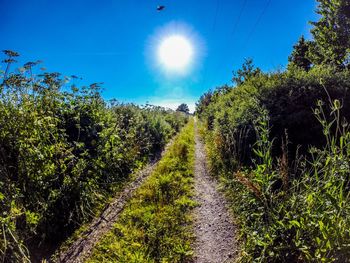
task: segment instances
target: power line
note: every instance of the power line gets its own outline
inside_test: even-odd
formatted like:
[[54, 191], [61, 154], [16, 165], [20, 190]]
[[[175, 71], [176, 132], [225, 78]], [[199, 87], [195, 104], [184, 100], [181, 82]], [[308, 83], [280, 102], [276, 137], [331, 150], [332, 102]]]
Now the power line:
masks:
[[[212, 37], [215, 31], [216, 26], [217, 22], [218, 13], [219, 13], [220, 0], [217, 0], [216, 3], [216, 8], [213, 22], [212, 26], [211, 37], [209, 38], [213, 39], [213, 37]], [[208, 67], [206, 67], [204, 71], [203, 84], [204, 85], [206, 85], [207, 77]]]
[[246, 48], [249, 42], [257, 27], [261, 21], [269, 6], [272, 1], [273, 0], [267, 0], [267, 1], [262, 11], [259, 16], [248, 35], [245, 42], [244, 43], [243, 48]]
[[233, 27], [231, 32], [231, 36], [234, 36], [239, 23], [245, 7], [247, 2], [247, 0], [244, 0], [243, 5], [242, 5], [238, 16]]
[[[227, 43], [230, 43], [232, 38], [235, 36], [239, 23], [243, 14], [245, 8], [248, 1], [246, 0], [244, 0], [243, 4], [242, 4], [237, 17], [235, 21], [230, 34], [228, 38], [225, 46], [227, 46]], [[226, 56], [221, 55], [221, 58], [217, 64], [216, 71], [217, 72], [219, 68], [220, 67], [222, 62]], [[231, 60], [230, 58], [229, 60]]]
[[215, 30], [216, 25], [217, 21], [217, 19], [219, 8], [219, 0], [217, 0], [216, 5], [216, 9], [213, 23], [212, 30], [212, 35]]
[[239, 14], [233, 27], [231, 33], [231, 38], [233, 38], [235, 36], [240, 20], [243, 14], [243, 12], [247, 3], [247, 0], [244, 0], [244, 1], [240, 9]]
[[[268, 8], [272, 1], [273, 0], [267, 0], [265, 5], [262, 10], [259, 16], [255, 22], [246, 39], [243, 46], [243, 49], [245, 49], [254, 33], [256, 29], [260, 23]], [[232, 29], [231, 33], [230, 38], [234, 36], [235, 36], [236, 32], [242, 16], [248, 0], [244, 0], [244, 1], [241, 7], [237, 18]], [[214, 33], [217, 21], [217, 19], [219, 8], [219, 0], [217, 0], [215, 15], [212, 28], [212, 34]], [[206, 67], [203, 84], [204, 83], [206, 82], [207, 69]], [[220, 66], [218, 63], [218, 67]]]

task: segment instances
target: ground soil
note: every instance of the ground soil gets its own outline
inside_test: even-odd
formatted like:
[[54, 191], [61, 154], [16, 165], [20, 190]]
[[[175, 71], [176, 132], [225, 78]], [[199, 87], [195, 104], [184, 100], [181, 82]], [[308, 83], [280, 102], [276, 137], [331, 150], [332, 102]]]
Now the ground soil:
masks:
[[238, 250], [237, 235], [237, 230], [235, 226], [228, 210], [226, 201], [224, 197], [218, 190], [218, 184], [214, 178], [208, 174], [205, 150], [204, 146], [196, 131], [195, 166], [195, 198], [199, 205], [194, 211], [195, 225], [195, 232], [196, 240], [194, 246], [194, 262], [199, 263], [215, 263], [234, 262], [237, 257]]

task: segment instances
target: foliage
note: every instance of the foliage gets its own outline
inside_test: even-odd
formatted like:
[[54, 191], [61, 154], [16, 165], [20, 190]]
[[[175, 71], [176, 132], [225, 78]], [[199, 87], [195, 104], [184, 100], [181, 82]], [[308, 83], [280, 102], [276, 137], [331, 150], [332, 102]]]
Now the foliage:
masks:
[[182, 112], [188, 114], [189, 114], [189, 108], [187, 104], [183, 103], [181, 104], [180, 104], [176, 110], [177, 111]]
[[311, 51], [313, 64], [328, 64], [340, 67], [344, 67], [349, 66], [350, 46], [350, 2], [347, 0], [317, 0], [319, 4], [317, 9], [317, 13], [322, 16], [319, 21], [310, 23], [315, 27], [311, 31], [314, 38], [314, 44], [312, 52]]
[[[349, 191], [350, 135], [347, 124], [340, 121], [340, 111], [341, 103], [335, 99], [331, 106], [332, 121], [327, 123], [325, 108], [320, 101], [319, 106], [314, 112], [317, 118], [322, 124], [327, 143], [323, 149], [312, 148], [310, 151], [312, 155], [311, 159], [302, 158], [297, 161], [292, 169], [288, 167], [288, 160], [285, 152], [276, 164], [271, 156], [271, 148], [272, 142], [268, 140], [269, 127], [267, 114], [263, 114], [256, 122], [256, 127], [258, 139], [254, 149], [257, 158], [253, 168], [246, 168], [224, 176], [224, 184], [226, 188], [226, 192], [231, 201], [233, 209], [239, 220], [245, 244], [241, 262], [348, 262], [350, 242], [350, 196]], [[332, 126], [337, 131], [332, 134]]]
[[143, 184], [123, 211], [118, 220], [111, 231], [105, 235], [95, 248], [89, 262], [187, 262], [190, 258], [192, 254], [190, 243], [192, 236], [189, 223], [191, 222], [190, 211], [194, 206], [194, 202], [191, 200], [192, 190], [194, 154], [194, 129], [192, 120], [181, 132], [167, 151], [146, 183]]
[[[209, 103], [199, 102], [202, 108], [199, 115], [206, 129], [205, 136], [211, 172], [221, 179], [232, 208], [239, 222], [243, 241], [242, 262], [345, 262], [349, 258], [350, 222], [349, 190], [350, 134], [347, 123], [342, 117], [349, 119], [349, 71], [327, 66], [315, 66], [307, 72], [300, 68], [292, 67], [287, 71], [267, 74], [262, 73], [229, 90], [219, 89], [211, 93]], [[326, 107], [322, 101], [328, 101], [331, 107]], [[312, 111], [316, 104], [318, 108]]]
[[292, 53], [288, 59], [290, 64], [289, 66], [294, 65], [306, 71], [308, 71], [311, 67], [312, 63], [310, 59], [309, 60], [310, 52], [311, 41], [306, 41], [303, 35], [299, 40], [297, 44], [293, 46], [293, 50]]
[[238, 85], [240, 85], [251, 78], [257, 76], [261, 71], [260, 69], [255, 67], [251, 58], [247, 58], [249, 59], [245, 59], [245, 61], [243, 64], [241, 69], [237, 70], [237, 72], [234, 71], [233, 74], [232, 82]]
[[212, 95], [213, 95], [211, 91], [209, 91], [205, 93], [201, 95], [201, 96], [196, 104], [196, 109], [195, 114], [198, 115], [202, 115], [205, 110], [209, 105], [211, 102]]
[[271, 126], [270, 139], [275, 138], [272, 151], [274, 156], [279, 156], [281, 152], [282, 141], [287, 135], [291, 144], [289, 144], [289, 157], [294, 158], [299, 148], [299, 154], [307, 154], [309, 145], [320, 147], [325, 144], [325, 140], [320, 123], [314, 118], [312, 108], [319, 99], [327, 101], [329, 96], [333, 99], [337, 99], [343, 102], [343, 116], [350, 120], [350, 97], [348, 92], [350, 80], [349, 71], [338, 71], [334, 68], [325, 66], [315, 66], [307, 72], [298, 68], [292, 68], [288, 71], [265, 74], [261, 73], [257, 76], [251, 78], [239, 86], [229, 89], [219, 89], [210, 94], [210, 103], [199, 101], [197, 113], [206, 124], [207, 128], [213, 131], [212, 138], [215, 141], [220, 160], [216, 160], [214, 166], [230, 167], [231, 171], [242, 165], [252, 165], [252, 146], [256, 140], [253, 122], [261, 113], [261, 108], [267, 108]]
[[1, 77], [3, 83], [0, 87], [0, 207], [0, 258], [5, 262], [25, 261], [39, 253], [50, 254], [54, 248], [84, 222], [92, 218], [96, 212], [96, 208], [102, 205], [129, 176], [136, 169], [155, 157], [165, 144], [186, 122], [186, 117], [181, 114], [150, 106], [143, 108], [130, 104], [108, 103], [101, 98], [99, 84], [95, 83], [87, 87], [78, 88], [74, 85], [67, 85], [68, 77], [63, 77], [58, 73], [47, 73], [35, 74], [34, 62], [27, 63], [17, 71], [8, 71], [9, 65], [14, 63], [13, 57], [18, 56], [16, 52], [5, 51], [7, 68]]
[[[349, 262], [350, 254], [350, 176], [349, 172], [350, 152], [350, 134], [346, 120], [350, 120], [349, 23], [349, 1], [337, 0], [319, 0], [318, 12], [322, 17], [315, 23], [312, 32], [314, 39], [310, 41], [301, 38], [293, 50], [287, 70], [282, 72], [264, 73], [255, 69], [250, 61], [234, 74], [233, 80], [236, 86], [229, 88], [225, 86], [202, 96], [197, 104], [196, 114], [201, 118], [206, 130], [203, 134], [205, 136], [211, 172], [222, 180], [223, 188], [229, 199], [233, 210], [239, 222], [243, 242], [241, 262]], [[329, 107], [325, 106], [324, 101], [328, 101]], [[319, 106], [313, 111], [315, 105]]]

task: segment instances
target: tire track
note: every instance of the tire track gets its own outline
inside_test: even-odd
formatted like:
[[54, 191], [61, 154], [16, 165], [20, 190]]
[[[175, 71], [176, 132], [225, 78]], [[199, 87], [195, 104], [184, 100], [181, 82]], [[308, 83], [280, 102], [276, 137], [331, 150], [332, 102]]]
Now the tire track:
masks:
[[215, 179], [210, 176], [207, 171], [205, 149], [203, 144], [199, 137], [197, 130], [196, 129], [195, 142], [196, 140], [195, 159], [195, 193], [196, 191], [195, 199], [200, 205], [194, 210], [195, 226], [195, 231], [196, 240], [194, 246], [194, 263], [216, 263], [233, 262], [237, 257], [238, 249], [238, 244], [236, 236], [236, 228], [233, 223], [232, 219], [227, 208], [227, 204], [225, 198], [218, 191], [218, 184]]
[[109, 231], [117, 220], [125, 205], [135, 192], [143, 183], [153, 171], [158, 162], [172, 143], [172, 139], [167, 145], [162, 153], [157, 157], [155, 161], [147, 165], [145, 168], [138, 172], [136, 179], [131, 183], [125, 187], [115, 200], [111, 203], [108, 206], [99, 217], [95, 218], [89, 226], [88, 230], [84, 231], [76, 241], [65, 251], [59, 254], [57, 262], [64, 263], [82, 263], [90, 256], [95, 245], [99, 241], [103, 235]]

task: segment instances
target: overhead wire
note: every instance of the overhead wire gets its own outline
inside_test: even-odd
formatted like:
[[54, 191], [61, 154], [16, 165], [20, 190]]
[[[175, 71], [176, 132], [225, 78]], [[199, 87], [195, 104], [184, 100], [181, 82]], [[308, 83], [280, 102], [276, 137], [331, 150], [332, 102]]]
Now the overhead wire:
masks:
[[[273, 0], [267, 0], [260, 14], [256, 20], [252, 28], [248, 34], [244, 43], [242, 46], [242, 50], [246, 49], [246, 48], [248, 45], [250, 40], [254, 33], [256, 29], [260, 23], [268, 8], [272, 1]], [[231, 33], [233, 36], [235, 33], [237, 32], [235, 32], [238, 26], [239, 21], [243, 13], [247, 0], [245, 0], [242, 6], [241, 10], [237, 19], [237, 22], [233, 28], [233, 30]]]
[[[272, 1], [273, 0], [267, 0], [260, 14], [256, 20], [252, 28], [249, 32], [243, 45], [243, 49], [245, 49], [248, 45], [256, 29], [262, 20], [262, 19], [266, 12]], [[231, 34], [229, 40], [235, 36], [238, 28], [238, 26], [244, 11], [248, 0], [244, 0], [244, 1], [241, 7], [237, 18], [232, 29]], [[217, 21], [218, 12], [219, 8], [219, 0], [217, 0], [217, 4], [215, 13], [214, 22], [213, 20], [212, 34], [214, 33]], [[203, 84], [204, 83], [206, 83], [206, 75], [207, 69], [206, 67]], [[217, 69], [220, 65], [220, 62], [217, 67]]]
[[245, 7], [247, 2], [247, 0], [244, 0], [244, 1], [240, 9], [239, 14], [232, 29], [231, 33], [231, 37], [234, 36], [236, 31], [241, 18]]
[[[217, 0], [216, 2], [216, 6], [214, 18], [212, 26], [211, 35], [212, 37], [214, 33], [216, 28], [217, 21], [219, 10], [220, 4], [220, 0]], [[204, 85], [206, 85], [207, 78], [207, 74], [208, 68], [206, 67], [204, 71], [203, 84]]]
[[[227, 42], [224, 43], [225, 46], [225, 43], [227, 47], [228, 44], [227, 43], [230, 43], [233, 38], [236, 34], [237, 29], [242, 16], [245, 8], [248, 1], [249, 0], [244, 0], [242, 4], [237, 17], [232, 28], [230, 35], [228, 38]], [[219, 60], [219, 63], [217, 63], [216, 71], [218, 71], [219, 66], [220, 68], [221, 62], [227, 57], [222, 55], [221, 56], [222, 59]]]
[[219, 0], [217, 0], [216, 3], [216, 9], [213, 23], [212, 28], [212, 35], [214, 31], [216, 26], [217, 19], [219, 8]]
[[256, 29], [260, 23], [263, 17], [272, 1], [273, 0], [267, 0], [267, 1], [263, 9], [252, 28], [247, 37], [243, 45], [243, 49], [245, 49], [249, 43], [250, 40]]

